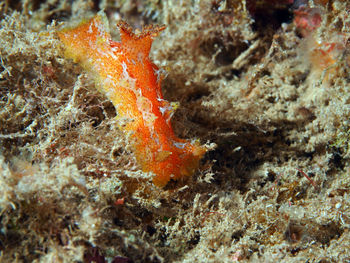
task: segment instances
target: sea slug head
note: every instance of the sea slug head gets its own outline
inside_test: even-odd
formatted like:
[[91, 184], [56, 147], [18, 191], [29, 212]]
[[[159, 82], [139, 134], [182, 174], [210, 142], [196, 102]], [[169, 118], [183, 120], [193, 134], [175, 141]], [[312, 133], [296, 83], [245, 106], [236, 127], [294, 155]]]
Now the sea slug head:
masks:
[[161, 31], [165, 29], [165, 25], [149, 25], [143, 28], [141, 32], [134, 32], [132, 28], [124, 21], [120, 21], [117, 25], [119, 29], [120, 33], [121, 41], [124, 49], [127, 49], [129, 55], [135, 59], [136, 59], [141, 55], [148, 56], [150, 51], [153, 40]]

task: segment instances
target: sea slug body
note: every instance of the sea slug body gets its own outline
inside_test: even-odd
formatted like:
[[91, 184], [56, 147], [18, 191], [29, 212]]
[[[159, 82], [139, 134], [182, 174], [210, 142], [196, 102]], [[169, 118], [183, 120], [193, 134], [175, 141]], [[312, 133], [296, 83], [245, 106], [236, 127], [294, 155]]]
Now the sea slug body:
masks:
[[84, 69], [91, 73], [94, 78], [97, 88], [111, 100], [117, 111], [117, 118], [121, 120], [127, 120], [125, 124], [120, 125], [120, 129], [130, 136], [137, 160], [140, 164], [144, 172], [154, 172], [153, 184], [162, 187], [167, 184], [170, 179], [178, 179], [193, 174], [207, 149], [194, 140], [190, 141], [177, 138], [172, 129], [170, 120], [177, 106], [177, 103], [170, 103], [163, 99], [161, 88], [162, 74], [160, 69], [148, 59], [153, 39], [165, 26], [149, 26], [143, 29], [141, 33], [134, 33], [130, 27], [123, 21], [118, 24], [121, 42], [113, 42], [109, 32], [107, 19], [104, 13], [100, 12], [94, 18], [80, 23], [77, 27], [64, 29], [58, 32], [58, 36], [65, 48], [65, 57], [72, 59], [82, 65]]

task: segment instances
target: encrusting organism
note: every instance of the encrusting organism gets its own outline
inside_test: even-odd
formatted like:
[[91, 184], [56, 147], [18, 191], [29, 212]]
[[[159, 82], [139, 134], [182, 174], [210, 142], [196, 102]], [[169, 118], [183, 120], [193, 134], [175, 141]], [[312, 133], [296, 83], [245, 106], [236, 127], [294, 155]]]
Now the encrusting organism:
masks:
[[165, 26], [148, 26], [139, 33], [134, 33], [130, 27], [123, 21], [118, 24], [121, 42], [112, 41], [109, 31], [107, 18], [104, 13], [100, 12], [94, 18], [80, 23], [77, 27], [63, 29], [57, 33], [65, 48], [65, 57], [72, 59], [93, 75], [97, 88], [111, 100], [117, 111], [117, 118], [125, 123], [119, 127], [125, 134], [130, 135], [137, 160], [145, 172], [153, 172], [155, 175], [153, 179], [154, 184], [162, 187], [171, 179], [177, 179], [193, 174], [207, 149], [196, 140], [190, 141], [177, 138], [173, 131], [170, 120], [177, 106], [177, 103], [170, 103], [163, 99], [161, 90], [162, 72], [149, 58], [152, 41]]

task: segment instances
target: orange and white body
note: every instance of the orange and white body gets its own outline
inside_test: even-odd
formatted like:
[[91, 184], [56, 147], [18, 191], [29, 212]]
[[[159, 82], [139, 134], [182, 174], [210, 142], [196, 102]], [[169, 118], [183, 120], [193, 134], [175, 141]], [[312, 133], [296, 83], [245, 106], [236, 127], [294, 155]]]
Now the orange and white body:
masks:
[[137, 159], [144, 172], [153, 172], [155, 176], [153, 181], [156, 186], [164, 186], [171, 179], [177, 179], [193, 174], [206, 150], [206, 148], [202, 146], [196, 141], [183, 140], [176, 137], [171, 126], [170, 119], [177, 105], [164, 100], [161, 91], [161, 81], [163, 77], [160, 70], [149, 58], [149, 54], [153, 39], [165, 26], [151, 26], [144, 28], [141, 33], [135, 34], [125, 22], [120, 22], [118, 25], [122, 42], [112, 42], [108, 27], [107, 17], [101, 12], [90, 20], [84, 21], [75, 28], [67, 28], [57, 33], [65, 48], [65, 56], [81, 64], [85, 70], [92, 73], [98, 89], [111, 100], [117, 111], [117, 118], [126, 122], [119, 127], [131, 137]]

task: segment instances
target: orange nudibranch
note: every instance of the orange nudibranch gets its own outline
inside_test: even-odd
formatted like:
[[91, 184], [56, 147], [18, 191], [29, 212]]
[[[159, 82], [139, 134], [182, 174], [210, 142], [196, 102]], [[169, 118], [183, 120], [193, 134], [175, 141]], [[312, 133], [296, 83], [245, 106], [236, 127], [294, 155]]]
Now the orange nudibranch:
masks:
[[148, 26], [139, 33], [134, 33], [130, 27], [123, 21], [118, 24], [121, 42], [112, 41], [109, 31], [107, 18], [104, 13], [100, 12], [94, 18], [80, 23], [77, 27], [64, 29], [58, 32], [58, 36], [65, 48], [65, 57], [72, 59], [82, 65], [94, 78], [97, 88], [111, 100], [117, 111], [117, 118], [125, 123], [119, 127], [125, 134], [130, 135], [136, 158], [145, 172], [154, 172], [153, 183], [161, 187], [167, 184], [170, 179], [177, 179], [193, 174], [197, 168], [200, 160], [206, 151], [205, 147], [200, 145], [198, 141], [194, 140], [190, 141], [178, 138], [174, 133], [170, 121], [172, 115], [177, 105], [164, 100], [161, 90], [162, 71], [148, 58], [153, 39], [165, 26]]

